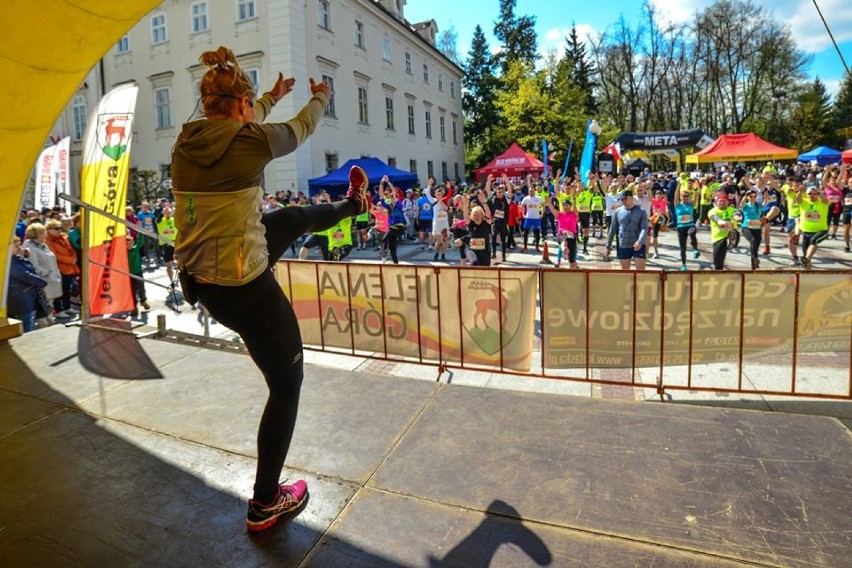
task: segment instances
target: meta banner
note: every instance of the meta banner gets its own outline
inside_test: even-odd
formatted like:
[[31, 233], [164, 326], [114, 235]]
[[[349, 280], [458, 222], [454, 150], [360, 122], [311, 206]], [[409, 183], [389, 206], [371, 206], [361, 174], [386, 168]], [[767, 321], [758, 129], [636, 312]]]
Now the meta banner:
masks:
[[278, 282], [290, 300], [299, 321], [304, 344], [386, 354], [427, 361], [439, 361], [452, 364], [476, 365], [525, 372], [531, 370], [534, 332], [536, 319], [537, 272], [528, 270], [489, 271], [407, 266], [382, 267], [380, 271], [375, 265], [300, 263], [279, 262], [276, 268]]
[[695, 147], [700, 143], [706, 140], [704, 131], [700, 129], [693, 129], [691, 130], [673, 131], [640, 133], [628, 132], [623, 132], [616, 138], [615, 142], [620, 144], [622, 151], [627, 151], [631, 149], [640, 149], [648, 151], [672, 148]]
[[757, 357], [792, 353], [794, 337], [798, 353], [848, 353], [850, 349], [852, 276], [845, 274], [803, 274], [799, 276], [798, 300], [795, 274], [719, 274], [667, 274], [664, 282], [658, 273], [575, 273], [543, 271], [542, 293], [545, 367], [554, 369], [577, 368], [631, 368], [654, 367], [663, 366], [732, 362]]

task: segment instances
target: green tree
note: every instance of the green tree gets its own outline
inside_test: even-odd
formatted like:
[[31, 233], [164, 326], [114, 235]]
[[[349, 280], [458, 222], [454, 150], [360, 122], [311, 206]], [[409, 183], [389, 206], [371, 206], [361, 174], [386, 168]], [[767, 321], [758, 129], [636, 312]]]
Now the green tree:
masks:
[[[551, 172], [561, 167], [571, 139], [580, 144], [585, 131], [586, 117], [583, 107], [586, 93], [568, 78], [559, 77], [557, 60], [551, 55], [541, 70], [535, 71], [531, 65], [518, 61], [511, 62], [503, 79], [516, 87], [511, 90], [504, 89], [497, 94], [497, 107], [505, 119], [505, 128], [497, 134], [504, 146], [514, 140], [527, 150], [539, 154], [542, 139], [546, 139], [551, 149]], [[579, 150], [573, 155], [579, 158]]]
[[791, 114], [790, 129], [793, 147], [802, 151], [806, 151], [816, 146], [830, 144], [834, 137], [834, 131], [832, 127], [832, 121], [830, 99], [825, 86], [817, 77], [797, 98]]
[[585, 42], [579, 40], [576, 29], [576, 25], [572, 24], [572, 28], [566, 40], [565, 55], [559, 63], [558, 73], [567, 73], [574, 84], [586, 93], [584, 108], [587, 114], [593, 115], [597, 113], [598, 107], [594, 92], [597, 85], [595, 80], [596, 70], [594, 64], [587, 55]]
[[844, 149], [847, 140], [852, 139], [852, 72], [847, 72], [835, 98], [832, 108], [832, 125], [834, 132], [834, 142], [833, 147]]
[[476, 25], [467, 61], [463, 81], [464, 92], [462, 97], [465, 120], [466, 165], [469, 172], [482, 165], [494, 155], [502, 150], [493, 133], [501, 128], [502, 120], [495, 103], [497, 91], [500, 87], [500, 82], [495, 75], [495, 63], [489, 49], [488, 44], [481, 27]]
[[500, 19], [494, 23], [494, 35], [501, 43], [502, 50], [498, 57], [504, 75], [512, 61], [520, 61], [527, 64], [534, 64], [538, 58], [537, 47], [537, 35], [535, 31], [535, 16], [516, 17], [514, 12], [517, 0], [500, 0]]

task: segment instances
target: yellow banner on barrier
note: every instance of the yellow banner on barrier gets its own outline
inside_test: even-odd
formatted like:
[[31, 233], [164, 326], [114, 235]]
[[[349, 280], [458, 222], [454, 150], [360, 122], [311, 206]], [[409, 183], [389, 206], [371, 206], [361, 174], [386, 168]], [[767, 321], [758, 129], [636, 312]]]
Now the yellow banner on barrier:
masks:
[[277, 265], [277, 279], [292, 304], [299, 321], [304, 344], [386, 354], [419, 360], [494, 367], [523, 372], [530, 371], [536, 314], [537, 272], [526, 270], [485, 271], [427, 267], [282, 262]]
[[732, 361], [753, 356], [792, 352], [796, 314], [798, 310], [798, 352], [849, 352], [852, 326], [852, 277], [847, 274], [801, 274], [797, 311], [796, 274], [724, 273], [666, 275], [665, 281], [656, 273], [567, 273], [547, 271], [542, 274], [545, 368], [622, 368], [659, 366], [661, 355], [666, 366]]

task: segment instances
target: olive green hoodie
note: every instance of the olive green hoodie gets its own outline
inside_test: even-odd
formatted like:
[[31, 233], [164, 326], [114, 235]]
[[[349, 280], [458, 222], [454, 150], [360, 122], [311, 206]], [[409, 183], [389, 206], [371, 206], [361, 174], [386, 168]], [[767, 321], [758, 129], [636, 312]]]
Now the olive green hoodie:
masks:
[[256, 101], [257, 122], [244, 124], [228, 119], [203, 119], [184, 124], [172, 153], [172, 177], [175, 199], [175, 222], [178, 231], [175, 251], [180, 269], [189, 273], [199, 282], [231, 286], [246, 284], [261, 274], [268, 264], [268, 254], [260, 207], [263, 194], [260, 183], [264, 168], [271, 160], [292, 152], [313, 133], [329, 102], [326, 93], [316, 93], [293, 119], [283, 123], [260, 124], [271, 110], [274, 100], [267, 94]]

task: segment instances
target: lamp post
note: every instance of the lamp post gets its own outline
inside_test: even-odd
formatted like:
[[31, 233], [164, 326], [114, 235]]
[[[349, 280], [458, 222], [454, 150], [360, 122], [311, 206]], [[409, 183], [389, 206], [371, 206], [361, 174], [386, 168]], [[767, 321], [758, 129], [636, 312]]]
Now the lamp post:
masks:
[[777, 138], [780, 133], [779, 123], [778, 125], [779, 117], [779, 107], [781, 103], [786, 96], [786, 92], [782, 90], [775, 90], [772, 92], [773, 104], [773, 110], [772, 119], [770, 127], [770, 141], [777, 143], [779, 143]]

